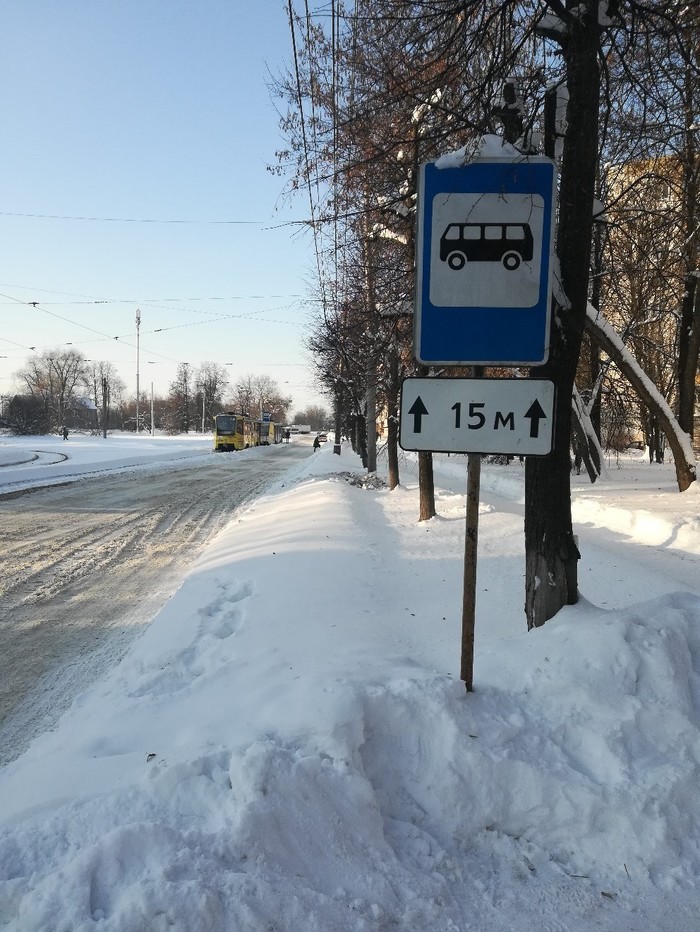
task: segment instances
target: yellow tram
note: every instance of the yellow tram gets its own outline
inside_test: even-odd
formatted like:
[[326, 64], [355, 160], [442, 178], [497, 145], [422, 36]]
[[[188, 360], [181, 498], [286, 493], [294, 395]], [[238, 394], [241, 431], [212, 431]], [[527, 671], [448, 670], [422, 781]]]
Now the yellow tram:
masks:
[[256, 431], [256, 421], [245, 415], [228, 412], [214, 416], [214, 451], [225, 451], [242, 450], [252, 446], [257, 446], [260, 442], [259, 424]]
[[250, 447], [280, 443], [283, 438], [283, 429], [281, 425], [271, 421], [262, 421], [252, 418], [247, 415], [228, 412], [214, 416], [214, 451], [228, 451], [243, 450]]
[[281, 443], [283, 439], [284, 429], [281, 424], [268, 420], [264, 420], [261, 425], [261, 444], [266, 445]]

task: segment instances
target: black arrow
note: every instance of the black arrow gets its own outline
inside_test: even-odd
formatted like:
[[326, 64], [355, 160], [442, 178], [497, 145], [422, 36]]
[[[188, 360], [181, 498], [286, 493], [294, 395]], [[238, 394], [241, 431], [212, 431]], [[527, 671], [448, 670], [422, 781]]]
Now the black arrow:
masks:
[[530, 430], [530, 438], [537, 438], [539, 435], [539, 420], [548, 417], [537, 399], [536, 398], [524, 416], [531, 419]]
[[407, 413], [414, 415], [414, 424], [413, 433], [421, 433], [421, 418], [429, 413], [420, 396], [419, 395]]

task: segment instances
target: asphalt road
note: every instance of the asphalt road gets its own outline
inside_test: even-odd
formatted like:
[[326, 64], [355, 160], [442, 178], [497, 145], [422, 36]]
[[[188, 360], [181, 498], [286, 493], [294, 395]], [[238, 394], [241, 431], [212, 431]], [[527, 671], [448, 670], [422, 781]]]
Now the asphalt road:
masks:
[[227, 523], [237, 508], [265, 490], [297, 462], [312, 454], [310, 445], [285, 444], [260, 454], [214, 454], [203, 463], [157, 471], [137, 471], [75, 482], [69, 485], [36, 490], [0, 501], [0, 764], [14, 759], [27, 747], [33, 737], [52, 727], [73, 699], [119, 659], [178, 586], [187, 569], [213, 535]]

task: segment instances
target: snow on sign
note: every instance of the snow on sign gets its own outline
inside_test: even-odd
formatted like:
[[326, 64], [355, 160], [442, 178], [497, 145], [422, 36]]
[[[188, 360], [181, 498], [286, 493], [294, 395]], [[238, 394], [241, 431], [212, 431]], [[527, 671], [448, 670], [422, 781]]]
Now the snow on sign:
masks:
[[409, 378], [402, 381], [399, 443], [404, 450], [418, 451], [509, 454], [518, 455], [547, 455], [552, 448], [555, 391], [552, 381], [537, 379], [485, 379]]
[[553, 161], [542, 157], [530, 157], [515, 161], [508, 159], [478, 159], [464, 166], [440, 169], [432, 162], [421, 166], [418, 194], [415, 357], [425, 365], [540, 365], [546, 362], [549, 347], [551, 256], [553, 233], [555, 173]]

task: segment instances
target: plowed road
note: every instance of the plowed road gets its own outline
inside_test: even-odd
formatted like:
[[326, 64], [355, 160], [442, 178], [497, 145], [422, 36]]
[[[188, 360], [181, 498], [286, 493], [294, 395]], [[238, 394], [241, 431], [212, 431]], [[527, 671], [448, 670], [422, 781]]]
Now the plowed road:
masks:
[[237, 506], [259, 494], [311, 451], [310, 446], [289, 444], [264, 451], [212, 455], [189, 467], [122, 473], [34, 491], [0, 501], [0, 764], [21, 754], [33, 737], [51, 727], [76, 695], [125, 654], [128, 646], [178, 586], [185, 572], [204, 545], [231, 517]]

